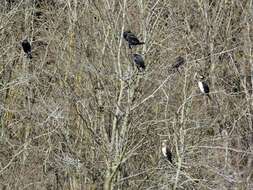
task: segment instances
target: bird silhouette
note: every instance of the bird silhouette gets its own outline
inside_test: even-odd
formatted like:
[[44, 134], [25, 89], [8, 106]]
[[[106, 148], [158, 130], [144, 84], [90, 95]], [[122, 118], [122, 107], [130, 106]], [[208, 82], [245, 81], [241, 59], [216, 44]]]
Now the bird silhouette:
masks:
[[[206, 81], [205, 82], [205, 77], [203, 75], [199, 75], [198, 78], [198, 86], [202, 94], [203, 93], [205, 95], [211, 100], [211, 96], [209, 94], [210, 90], [208, 85]], [[197, 76], [197, 74], [194, 75]]]
[[136, 65], [138, 70], [142, 72], [143, 71], [144, 71], [146, 67], [145, 66], [144, 60], [142, 56], [139, 54], [135, 54], [137, 53], [133, 54], [133, 60], [135, 64]]
[[179, 56], [178, 56], [175, 61], [175, 62], [172, 66], [172, 68], [177, 70], [179, 73], [179, 67], [183, 65], [185, 63], [185, 59], [183, 57]]
[[140, 42], [138, 38], [137, 38], [135, 34], [130, 31], [124, 31], [123, 34], [124, 39], [127, 41], [130, 49], [133, 47], [131, 46], [140, 45], [144, 44], [144, 42]]
[[164, 140], [162, 143], [162, 152], [165, 158], [172, 163], [172, 154], [168, 146], [167, 141], [168, 140]]
[[24, 39], [21, 43], [23, 50], [27, 55], [27, 58], [32, 59], [31, 46], [28, 40], [26, 39]]

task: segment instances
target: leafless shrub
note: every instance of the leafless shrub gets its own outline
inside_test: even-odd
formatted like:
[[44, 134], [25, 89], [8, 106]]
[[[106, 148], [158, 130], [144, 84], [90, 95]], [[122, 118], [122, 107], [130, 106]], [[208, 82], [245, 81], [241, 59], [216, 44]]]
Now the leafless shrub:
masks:
[[[0, 136], [0, 189], [168, 189], [252, 189], [252, 148], [253, 142], [252, 123], [252, 1], [213, 1], [165, 0], [129, 1], [125, 0], [93, 1], [68, 0], [62, 1], [41, 1], [36, 0], [10, 1], [0, 2], [0, 37], [2, 44], [0, 54], [1, 63], [0, 68]], [[210, 86], [211, 101], [207, 100], [198, 89], [194, 76], [196, 72], [204, 73]], [[127, 30], [131, 30], [144, 41], [144, 45], [129, 49], [121, 34]], [[21, 50], [20, 40], [27, 36], [31, 42], [33, 59], [29, 61]], [[140, 73], [133, 65], [132, 58], [133, 53], [143, 54], [146, 66], [145, 71]], [[164, 159], [161, 150], [162, 140], [167, 140], [171, 149], [173, 164]], [[184, 57], [184, 63], [179, 72], [169, 72], [179, 56]]]

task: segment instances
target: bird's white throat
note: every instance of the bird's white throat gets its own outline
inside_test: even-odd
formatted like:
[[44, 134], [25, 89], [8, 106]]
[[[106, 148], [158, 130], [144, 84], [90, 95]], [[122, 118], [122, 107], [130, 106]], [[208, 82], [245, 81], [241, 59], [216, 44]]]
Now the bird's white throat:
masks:
[[204, 82], [198, 81], [198, 85], [201, 92], [204, 93], [205, 93], [204, 86], [203, 87], [203, 83]]

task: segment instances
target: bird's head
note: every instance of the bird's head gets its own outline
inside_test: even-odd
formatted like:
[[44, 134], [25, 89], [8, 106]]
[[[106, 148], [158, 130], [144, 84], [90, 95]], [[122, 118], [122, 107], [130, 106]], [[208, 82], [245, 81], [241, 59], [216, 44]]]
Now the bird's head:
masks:
[[123, 32], [123, 36], [125, 39], [128, 34], [129, 33], [131, 33], [131, 31], [129, 30]]
[[22, 43], [29, 43], [29, 40], [27, 39], [29, 39], [27, 35], [23, 36], [25, 37], [19, 42]]
[[204, 75], [202, 75], [196, 72], [194, 75], [194, 79], [197, 80], [204, 80], [205, 79]]
[[168, 144], [168, 140], [163, 140], [162, 143], [162, 147], [166, 147]]
[[199, 78], [200, 80], [204, 80], [205, 79], [204, 75], [200, 75]]

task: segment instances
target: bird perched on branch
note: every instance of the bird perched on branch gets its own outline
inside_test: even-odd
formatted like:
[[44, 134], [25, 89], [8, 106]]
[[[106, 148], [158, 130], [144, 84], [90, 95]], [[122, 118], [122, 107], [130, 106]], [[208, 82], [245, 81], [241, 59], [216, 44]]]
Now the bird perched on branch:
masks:
[[203, 75], [198, 75], [196, 72], [195, 77], [199, 78], [198, 79], [198, 86], [201, 92], [202, 93], [208, 97], [210, 100], [211, 98], [209, 94], [210, 90], [208, 84], [206, 83], [205, 78]]
[[144, 44], [144, 42], [140, 42], [139, 40], [134, 33], [133, 34], [130, 30], [128, 31], [124, 31], [123, 34], [124, 39], [127, 41], [130, 49], [133, 47], [131, 46], [140, 45]]
[[27, 55], [27, 58], [32, 59], [31, 46], [28, 40], [26, 39], [24, 39], [21, 43], [23, 50]]
[[168, 146], [168, 141], [167, 140], [163, 140], [162, 143], [162, 152], [165, 158], [172, 163], [172, 154]]
[[176, 62], [172, 65], [172, 69], [176, 69], [179, 73], [179, 67], [183, 65], [185, 62], [185, 60], [182, 56], [178, 56], [175, 61]]
[[138, 71], [142, 71], [141, 72], [145, 70], [146, 67], [145, 66], [144, 60], [142, 56], [139, 54], [133, 54], [133, 60], [135, 64], [137, 67]]

